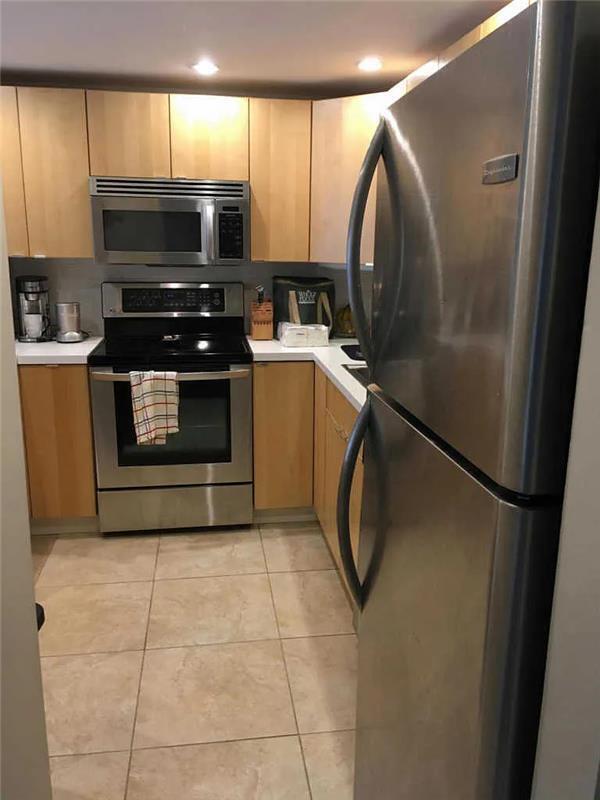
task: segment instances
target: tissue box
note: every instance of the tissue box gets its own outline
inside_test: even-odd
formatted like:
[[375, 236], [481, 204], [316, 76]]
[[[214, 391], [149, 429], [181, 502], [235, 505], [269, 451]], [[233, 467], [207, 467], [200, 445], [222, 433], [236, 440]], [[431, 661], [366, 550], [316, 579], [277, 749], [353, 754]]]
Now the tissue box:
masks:
[[278, 326], [278, 335], [281, 345], [288, 347], [310, 347], [327, 346], [329, 339], [329, 330], [327, 326], [316, 324], [296, 324], [288, 322], [280, 322]]

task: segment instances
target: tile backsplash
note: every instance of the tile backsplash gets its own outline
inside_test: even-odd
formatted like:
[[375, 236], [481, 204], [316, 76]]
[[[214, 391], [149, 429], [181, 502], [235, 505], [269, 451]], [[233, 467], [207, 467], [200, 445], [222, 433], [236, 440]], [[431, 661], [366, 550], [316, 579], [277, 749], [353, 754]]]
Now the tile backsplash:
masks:
[[[245, 286], [247, 327], [250, 301], [255, 298], [254, 286], [264, 284], [268, 296], [271, 292], [273, 275], [284, 275], [308, 277], [327, 277], [335, 280], [336, 308], [346, 305], [348, 301], [345, 271], [341, 265], [324, 265], [312, 263], [268, 262], [252, 262], [239, 266], [221, 266], [198, 268], [166, 267], [153, 267], [134, 265], [106, 266], [87, 259], [56, 259], [10, 258], [9, 263], [14, 296], [15, 278], [24, 275], [44, 275], [48, 277], [51, 311], [53, 317], [53, 303], [64, 301], [78, 301], [81, 305], [81, 327], [92, 335], [103, 334], [100, 285], [104, 282], [191, 281], [241, 281]], [[372, 271], [364, 271], [363, 293], [366, 299], [370, 299], [372, 280]]]

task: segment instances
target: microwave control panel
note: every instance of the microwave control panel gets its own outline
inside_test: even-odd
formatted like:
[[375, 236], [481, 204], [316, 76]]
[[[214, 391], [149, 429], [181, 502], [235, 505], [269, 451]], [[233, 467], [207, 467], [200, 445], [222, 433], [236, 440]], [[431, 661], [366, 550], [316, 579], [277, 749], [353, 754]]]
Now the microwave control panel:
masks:
[[244, 216], [241, 210], [236, 206], [231, 206], [223, 205], [218, 213], [218, 237], [219, 259], [243, 260], [244, 256]]

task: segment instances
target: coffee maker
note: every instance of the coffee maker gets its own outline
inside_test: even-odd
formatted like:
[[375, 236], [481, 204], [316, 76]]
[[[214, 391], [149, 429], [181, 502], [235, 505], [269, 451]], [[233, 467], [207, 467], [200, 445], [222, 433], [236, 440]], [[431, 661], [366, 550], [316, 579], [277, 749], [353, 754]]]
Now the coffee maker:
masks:
[[16, 279], [16, 286], [18, 307], [19, 341], [26, 342], [35, 342], [52, 340], [49, 312], [48, 285], [46, 276], [21, 276]]

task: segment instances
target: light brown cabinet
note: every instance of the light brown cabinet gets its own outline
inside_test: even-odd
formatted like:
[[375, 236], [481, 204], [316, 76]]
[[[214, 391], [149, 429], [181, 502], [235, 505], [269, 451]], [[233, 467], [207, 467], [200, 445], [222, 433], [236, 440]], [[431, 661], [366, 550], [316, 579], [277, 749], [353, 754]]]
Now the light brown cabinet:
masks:
[[326, 476], [325, 463], [326, 431], [326, 398], [327, 378], [321, 368], [315, 366], [314, 411], [314, 468], [313, 503], [317, 517], [324, 528], [325, 521], [325, 480]]
[[19, 377], [31, 512], [33, 519], [86, 517], [96, 515], [96, 504], [92, 431], [87, 370], [86, 366], [70, 365], [19, 366]]
[[[323, 496], [321, 508], [316, 508], [317, 514], [330, 549], [338, 568], [343, 576], [338, 540], [337, 519], [337, 498], [340, 472], [349, 436], [358, 412], [354, 409], [329, 380], [325, 378], [326, 384], [326, 397], [323, 426], [324, 431], [323, 454]], [[361, 456], [359, 455], [353, 479], [350, 501], [350, 532], [352, 548], [355, 561], [358, 557], [363, 480], [364, 469]], [[322, 399], [315, 394], [315, 415], [317, 415], [317, 400], [322, 410]]]
[[[312, 139], [310, 260], [325, 263], [343, 263], [345, 259], [346, 238], [351, 204], [358, 174], [367, 149], [379, 119], [379, 111], [382, 101], [382, 95], [374, 94], [317, 101], [313, 103]], [[373, 262], [375, 207], [375, 191], [373, 186], [368, 200], [363, 229], [361, 252], [361, 263]]]
[[250, 103], [250, 165], [252, 236], [252, 259], [257, 260], [290, 261], [307, 261], [309, 254], [310, 172], [311, 102], [302, 100], [286, 100], [251, 98]]
[[170, 177], [170, 165], [169, 95], [137, 92], [97, 91], [86, 91], [89, 143], [90, 171], [92, 175], [131, 177]]
[[29, 252], [21, 153], [16, 88], [3, 85], [0, 89], [1, 109], [0, 132], [0, 166], [2, 178], [4, 209], [8, 248], [8, 255], [28, 256]]
[[28, 87], [17, 89], [23, 170], [30, 254], [52, 257], [92, 257], [91, 219], [88, 182], [89, 173], [85, 100], [84, 90]]
[[[89, 257], [93, 255], [88, 174], [134, 177], [179, 177], [216, 180], [251, 180], [251, 253], [253, 260], [343, 262], [350, 205], [359, 168], [378, 119], [381, 94], [316, 101], [150, 93], [28, 87], [22, 88], [2, 87], [2, 163], [10, 254], [57, 257]], [[361, 256], [363, 263], [373, 261], [374, 196], [370, 197], [365, 220]]]
[[248, 98], [202, 95], [175, 95], [170, 95], [171, 156], [172, 177], [222, 180], [248, 180]]
[[254, 503], [256, 509], [305, 508], [313, 505], [313, 439], [314, 399], [314, 366], [312, 362], [256, 362], [254, 366], [253, 396], [254, 400]]

